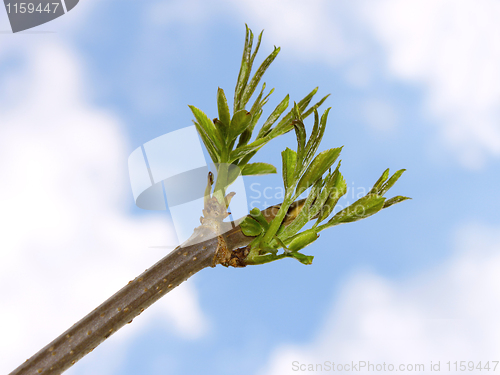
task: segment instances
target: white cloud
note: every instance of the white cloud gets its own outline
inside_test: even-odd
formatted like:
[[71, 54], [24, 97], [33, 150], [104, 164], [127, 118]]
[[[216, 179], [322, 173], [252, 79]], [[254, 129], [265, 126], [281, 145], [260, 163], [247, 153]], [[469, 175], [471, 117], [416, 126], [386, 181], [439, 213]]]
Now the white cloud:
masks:
[[[55, 36], [43, 40], [32, 38], [4, 45], [0, 58], [5, 61], [11, 58], [17, 59], [16, 68], [1, 71], [9, 80], [9, 85], [0, 88], [0, 205], [0, 291], [1, 373], [9, 372], [118, 290], [129, 281], [165, 255], [165, 251], [150, 249], [151, 245], [165, 245], [176, 240], [173, 229], [157, 216], [134, 217], [127, 213], [127, 201], [132, 202], [133, 198], [128, 186], [126, 142], [118, 119], [109, 112], [92, 106], [86, 101], [83, 70], [76, 55]], [[151, 307], [131, 324], [110, 338], [96, 353], [105, 353], [110, 368], [117, 364], [130, 340], [140, 332], [140, 327], [153, 321], [164, 322], [164, 327], [185, 338], [197, 338], [207, 330], [207, 321], [199, 306], [194, 285], [188, 282]], [[89, 367], [93, 361], [84, 359]], [[79, 371], [77, 366], [70, 371]]]
[[369, 361], [373, 364], [424, 364], [426, 373], [430, 373], [430, 362], [441, 361], [441, 371], [445, 371], [448, 361], [473, 361], [477, 362], [496, 361], [500, 348], [500, 320], [497, 315], [500, 308], [500, 239], [498, 228], [489, 228], [478, 226], [470, 226], [462, 229], [456, 237], [456, 254], [446, 262], [412, 279], [401, 281], [392, 281], [368, 272], [361, 272], [353, 277], [343, 289], [340, 296], [314, 341], [305, 345], [284, 345], [276, 349], [262, 374], [293, 374], [292, 362], [297, 361], [301, 364], [315, 364], [327, 361], [343, 364], [360, 361]]
[[371, 98], [364, 102], [361, 107], [361, 112], [362, 120], [373, 129], [386, 133], [393, 130], [398, 125], [398, 115], [395, 108], [386, 100], [378, 98]]
[[376, 2], [368, 2], [365, 11], [364, 18], [370, 23], [376, 39], [386, 51], [390, 72], [400, 79], [423, 85], [425, 89], [428, 110], [434, 117], [441, 128], [442, 138], [454, 151], [463, 164], [470, 167], [479, 167], [489, 156], [500, 157], [500, 45], [498, 41], [500, 34], [500, 3], [493, 0], [465, 1], [437, 0], [412, 1], [383, 0]]
[[376, 74], [384, 77], [386, 72], [380, 72], [378, 53], [382, 50], [389, 74], [406, 83], [418, 86], [423, 89], [425, 109], [435, 123], [440, 137], [440, 148], [443, 144], [466, 167], [477, 168], [490, 158], [499, 158], [500, 152], [500, 45], [497, 41], [500, 35], [500, 3], [495, 0], [462, 1], [448, 0], [412, 0], [408, 1], [390, 0], [368, 1], [364, 0], [331, 2], [324, 0], [309, 2], [294, 0], [267, 1], [263, 0], [242, 1], [222, 0], [241, 13], [241, 21], [248, 22], [254, 29], [265, 28], [268, 40], [282, 46], [297, 58], [307, 61], [323, 62], [344, 70], [346, 82], [369, 89], [370, 75]]
[[345, 39], [345, 29], [350, 27], [346, 24], [345, 12], [351, 12], [348, 3], [319, 0], [308, 2], [297, 0], [269, 1], [264, 0], [246, 1], [220, 0], [222, 4], [226, 4], [242, 14], [242, 20], [247, 23], [255, 31], [265, 30], [265, 43], [272, 43], [280, 46], [289, 53], [290, 52], [298, 59], [310, 62], [315, 62], [319, 60], [336, 63], [345, 60], [346, 56], [350, 55], [358, 48], [357, 44]]

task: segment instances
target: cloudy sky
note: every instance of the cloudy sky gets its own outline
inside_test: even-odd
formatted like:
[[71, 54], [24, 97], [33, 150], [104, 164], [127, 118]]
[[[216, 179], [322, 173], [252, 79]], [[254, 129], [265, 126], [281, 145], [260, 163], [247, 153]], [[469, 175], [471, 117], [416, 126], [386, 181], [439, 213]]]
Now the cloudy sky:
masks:
[[[6, 12], [0, 12], [0, 330], [1, 373], [8, 373], [169, 251], [151, 246], [175, 243], [175, 232], [168, 212], [145, 211], [135, 207], [127, 169], [127, 158], [133, 150], [160, 135], [192, 125], [189, 103], [216, 117], [216, 87], [222, 87], [231, 98], [239, 67], [245, 22], [256, 32], [265, 29], [260, 60], [276, 45], [283, 49], [264, 78], [269, 87], [275, 87], [267, 113], [288, 93], [296, 101], [318, 85], [319, 95], [332, 93], [325, 106], [332, 107], [322, 148], [342, 146], [342, 172], [350, 188], [344, 202], [355, 200], [357, 192], [370, 187], [385, 168], [408, 170], [391, 192], [414, 198], [361, 222], [327, 230], [307, 251], [316, 257], [310, 267], [289, 259], [256, 268], [205, 270], [177, 288], [71, 368], [67, 374], [295, 374], [313, 364], [385, 363], [396, 367], [423, 364], [428, 373], [431, 361], [449, 374], [446, 362], [472, 361], [493, 367], [500, 351], [500, 200], [498, 196], [500, 177], [500, 4], [497, 0], [342, 1], [252, 0], [180, 1], [84, 0], [65, 16], [21, 34], [10, 34]], [[280, 175], [246, 180], [249, 200], [263, 207], [279, 202]], [[257, 159], [280, 165], [280, 150], [295, 143], [291, 133], [265, 147]]]

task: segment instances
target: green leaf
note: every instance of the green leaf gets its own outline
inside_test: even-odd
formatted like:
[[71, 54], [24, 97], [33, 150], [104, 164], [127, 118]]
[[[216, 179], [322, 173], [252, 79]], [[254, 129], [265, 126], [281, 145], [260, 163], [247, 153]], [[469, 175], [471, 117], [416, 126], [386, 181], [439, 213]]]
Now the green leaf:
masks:
[[273, 51], [262, 63], [255, 73], [250, 82], [245, 88], [240, 103], [240, 108], [244, 108], [247, 103], [254, 92], [260, 80], [267, 69], [274, 60], [280, 51], [280, 48], [275, 47]]
[[262, 108], [262, 105], [265, 104], [266, 101], [270, 94], [271, 94], [273, 90], [263, 99], [262, 98], [266, 85], [267, 84], [263, 83], [262, 88], [253, 105], [250, 111], [253, 115], [255, 113]]
[[294, 173], [296, 168], [297, 153], [287, 147], [282, 153], [282, 168], [284, 185], [286, 190], [293, 186], [295, 181], [294, 177]]
[[280, 233], [279, 237], [285, 240], [293, 236], [307, 224], [312, 218], [311, 212], [311, 208], [314, 202], [317, 198], [320, 193], [321, 189], [323, 185], [323, 182], [320, 177], [316, 182], [311, 189], [300, 211], [292, 222]]
[[305, 109], [306, 109], [313, 97], [317, 92], [319, 88], [317, 87], [316, 87], [307, 95], [300, 101], [298, 102], [298, 106], [300, 110], [300, 113], [303, 113]]
[[[237, 163], [240, 165], [246, 165], [257, 152], [258, 150], [256, 151], [248, 152], [245, 156], [241, 158], [241, 160]], [[241, 146], [244, 147], [246, 146]]]
[[[272, 129], [271, 133], [275, 135], [280, 135], [285, 133], [293, 129], [289, 125], [293, 118], [293, 107], [279, 122], [276, 127]], [[318, 86], [314, 89], [300, 101], [297, 104], [299, 109], [299, 113], [302, 115], [302, 119], [305, 119], [306, 117], [303, 112], [306, 109], [312, 98], [316, 93], [318, 89]]]
[[269, 97], [275, 89], [271, 89], [269, 93], [262, 99], [262, 98], [266, 84], [264, 83], [261, 91], [255, 101], [250, 111], [252, 115], [252, 119], [247, 127], [243, 132], [239, 138], [238, 147], [246, 145], [251, 138], [255, 126], [263, 112], [262, 108], [267, 102]]
[[320, 126], [319, 115], [317, 110], [315, 110], [314, 113], [314, 123], [312, 131], [308, 141], [306, 145], [306, 152], [310, 152], [309, 151], [312, 147], [313, 143], [315, 142], [318, 137], [320, 133]]
[[297, 252], [289, 252], [291, 253], [286, 253], [285, 256], [294, 258], [300, 262], [305, 265], [309, 265], [312, 264], [312, 263], [314, 256], [307, 256], [301, 253]]
[[266, 230], [269, 228], [269, 224], [268, 222], [260, 210], [256, 207], [255, 207], [250, 211], [250, 215]]
[[239, 140], [237, 146], [237, 147], [241, 147], [247, 144], [251, 137], [251, 132], [247, 131], [249, 130], [247, 129], [240, 135]]
[[313, 184], [328, 170], [338, 157], [343, 147], [339, 147], [323, 151], [316, 156], [303, 175], [298, 184], [296, 190], [296, 196], [298, 196], [304, 192], [308, 188]]
[[211, 158], [214, 163], [219, 163], [220, 161], [220, 155], [219, 151], [215, 145], [210, 139], [201, 126], [197, 122], [193, 120], [193, 121], [200, 136]]
[[328, 108], [321, 117], [320, 125], [317, 125], [319, 116], [318, 111], [314, 111], [314, 125], [312, 134], [307, 143], [306, 148], [304, 160], [304, 164], [308, 165], [311, 160], [318, 149], [320, 143], [323, 138], [323, 134], [325, 133], [326, 126], [326, 122], [328, 118], [328, 114], [331, 108]]
[[294, 236], [286, 241], [288, 250], [294, 252], [301, 250], [315, 241], [316, 241], [319, 236], [314, 229], [309, 229], [305, 231]]
[[242, 169], [242, 175], [263, 175], [277, 173], [276, 167], [270, 164], [261, 162], [256, 163], [246, 164]]
[[386, 200], [383, 207], [384, 209], [398, 203], [402, 202], [406, 200], [413, 199], [408, 197], [402, 196], [396, 196], [392, 198]]
[[240, 101], [243, 93], [248, 81], [252, 65], [251, 56], [251, 52], [253, 40], [253, 34], [251, 30], [245, 24], [246, 30], [245, 41], [241, 65], [235, 89], [234, 102], [234, 112], [241, 109]]
[[292, 112], [293, 118], [296, 120], [300, 120], [298, 121], [303, 122], [303, 119], [301, 115], [301, 110], [297, 104], [297, 103], [294, 102], [294, 106], [292, 108]]
[[289, 95], [287, 95], [278, 105], [264, 123], [258, 134], [257, 139], [260, 138], [264, 137], [272, 126], [286, 109], [288, 107], [289, 103]]
[[368, 194], [378, 194], [381, 187], [388, 178], [389, 176], [389, 168], [385, 170], [381, 176], [376, 182], [369, 192]]
[[297, 162], [295, 170], [295, 178], [298, 178], [302, 172], [304, 164], [303, 162], [305, 151], [305, 144], [306, 134], [305, 127], [302, 121], [298, 120], [294, 120], [292, 123], [295, 129], [296, 136], [297, 140]]
[[220, 88], [218, 88], [217, 95], [217, 102], [219, 119], [221, 123], [225, 125], [226, 128], [228, 128], [230, 124], [231, 118], [229, 109], [224, 91]]
[[243, 233], [247, 236], [252, 236], [252, 237], [260, 235], [264, 230], [264, 228], [255, 220], [252, 217], [248, 216], [240, 223], [240, 227]]
[[239, 139], [237, 147], [241, 147], [245, 145], [250, 141], [252, 134], [254, 128], [259, 119], [262, 114], [263, 110], [259, 110], [258, 112], [253, 114], [250, 122], [248, 126], [243, 132], [240, 136]]
[[379, 195], [384, 195], [396, 182], [406, 170], [407, 169], [402, 169], [400, 170], [399, 170], [392, 175], [387, 182], [385, 182], [379, 190]]
[[311, 206], [310, 218], [313, 218], [317, 216], [323, 208], [330, 195], [335, 189], [335, 185], [337, 182], [339, 174], [339, 168], [341, 163], [339, 162], [336, 169], [333, 173], [329, 173], [325, 179], [322, 189], [320, 193], [314, 203], [312, 207]]
[[230, 124], [229, 133], [229, 140], [232, 141], [246, 129], [250, 122], [252, 118], [252, 114], [243, 109], [238, 111], [234, 114]]
[[213, 121], [214, 124], [216, 128], [222, 139], [226, 140], [227, 138], [227, 136], [228, 126], [227, 126], [218, 119], [216, 117]]
[[[305, 118], [309, 116], [312, 112], [321, 106], [324, 102], [330, 95], [331, 94], [328, 94], [325, 96], [319, 101], [308, 109], [307, 111], [303, 112], [303, 118]], [[305, 108], [304, 109], [305, 111]]]
[[318, 219], [315, 225], [317, 225], [328, 217], [334, 209], [338, 201], [342, 196], [346, 194], [347, 188], [345, 180], [340, 172], [337, 168], [333, 175], [333, 184], [331, 188], [328, 193], [328, 198], [323, 205]]
[[384, 205], [386, 198], [375, 194], [370, 194], [358, 200], [351, 205], [344, 209], [339, 212], [335, 215], [327, 222], [326, 226], [328, 227], [336, 225], [343, 223], [352, 222], [360, 220], [370, 216], [376, 213], [382, 209]]
[[254, 51], [251, 56], [250, 61], [251, 66], [252, 66], [255, 58], [257, 54], [260, 47], [262, 37], [263, 33], [263, 30], [262, 30], [258, 37], [257, 44]]
[[189, 108], [190, 108], [198, 123], [203, 129], [206, 135], [213, 143], [216, 147], [220, 153], [224, 146], [224, 142], [221, 137], [212, 121], [208, 117], [204, 112], [197, 108], [189, 104]]
[[272, 139], [269, 135], [267, 137], [256, 140], [253, 142], [245, 146], [239, 147], [232, 151], [229, 156], [229, 162], [231, 163], [243, 157], [248, 154], [261, 148], [262, 147]]

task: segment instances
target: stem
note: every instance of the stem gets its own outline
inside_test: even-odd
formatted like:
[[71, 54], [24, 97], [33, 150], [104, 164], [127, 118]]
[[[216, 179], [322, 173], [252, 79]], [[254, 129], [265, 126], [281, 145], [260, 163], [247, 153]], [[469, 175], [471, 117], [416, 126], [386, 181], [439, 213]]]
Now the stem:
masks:
[[203, 243], [178, 248], [133, 280], [102, 304], [11, 373], [11, 375], [44, 374], [60, 374], [91, 351], [107, 338], [144, 311], [148, 307], [164, 295], [194, 274], [204, 268], [211, 266], [217, 247], [217, 237]]
[[284, 201], [281, 205], [279, 210], [271, 223], [269, 228], [264, 236], [261, 243], [265, 246], [271, 243], [280, 227], [284, 219], [288, 212], [290, 206], [293, 202], [290, 196], [286, 194]]
[[225, 198], [225, 190], [228, 184], [228, 163], [219, 163], [217, 167], [217, 177], [214, 188], [214, 192], [213, 194], [217, 199], [221, 205], [226, 205]]
[[[153, 303], [196, 273], [207, 267], [214, 267], [214, 259], [218, 249], [218, 237], [200, 243], [190, 244], [199, 241], [203, 237], [208, 237], [208, 229], [201, 227], [196, 230], [192, 238], [169, 254], [129, 283], [107, 300], [12, 372], [9, 375], [35, 375], [42, 374], [53, 375], [60, 374], [77, 362], [115, 332], [140, 314]], [[253, 237], [248, 237], [243, 234], [239, 226], [222, 235], [229, 251], [246, 246], [252, 241]], [[291, 222], [300, 210], [303, 201], [298, 201], [293, 204], [284, 222], [285, 224]], [[264, 217], [269, 220], [273, 219], [280, 205], [270, 207], [263, 211]]]
[[277, 260], [285, 258], [287, 255], [283, 253], [279, 255], [269, 254], [257, 256], [250, 261], [247, 262], [248, 265], [259, 265], [269, 263], [274, 261]]
[[324, 224], [317, 226], [319, 225], [315, 224], [315, 228], [318, 233], [325, 229], [327, 229], [329, 227], [328, 222]]

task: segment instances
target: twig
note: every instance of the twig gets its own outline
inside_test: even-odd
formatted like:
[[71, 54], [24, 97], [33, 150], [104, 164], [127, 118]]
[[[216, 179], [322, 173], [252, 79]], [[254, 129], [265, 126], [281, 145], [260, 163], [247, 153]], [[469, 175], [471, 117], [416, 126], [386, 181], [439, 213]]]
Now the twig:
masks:
[[[60, 374], [66, 370], [126, 324], [130, 322], [147, 308], [167, 293], [199, 271], [207, 267], [215, 267], [219, 241], [217, 237], [198, 243], [209, 233], [201, 227], [193, 237], [140, 275], [107, 300], [12, 372], [10, 375], [36, 375], [40, 374], [53, 375]], [[223, 235], [227, 249], [231, 251], [248, 245], [253, 238], [244, 235], [238, 226]], [[303, 200], [296, 202], [294, 206], [290, 208], [289, 215], [285, 220], [285, 225], [294, 219], [302, 206]], [[268, 221], [272, 220], [278, 210], [279, 204], [262, 211]]]

